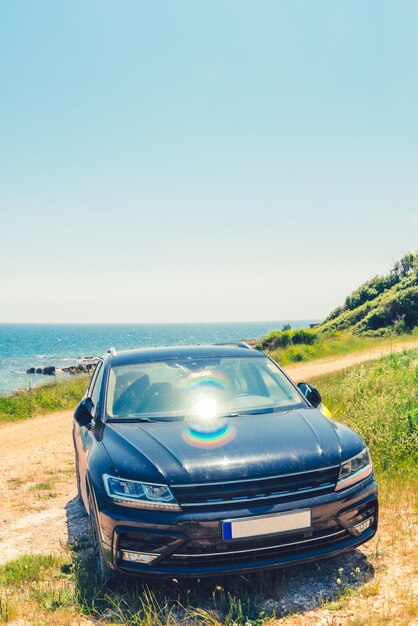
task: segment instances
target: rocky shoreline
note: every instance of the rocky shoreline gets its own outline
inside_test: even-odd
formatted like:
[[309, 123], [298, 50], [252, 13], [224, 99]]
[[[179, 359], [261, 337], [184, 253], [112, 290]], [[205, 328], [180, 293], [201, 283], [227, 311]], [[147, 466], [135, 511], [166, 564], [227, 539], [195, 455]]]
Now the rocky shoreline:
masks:
[[54, 376], [58, 374], [63, 373], [74, 375], [81, 374], [91, 374], [99, 359], [90, 356], [81, 358], [81, 362], [67, 367], [45, 366], [30, 367], [26, 371], [27, 374], [39, 374], [47, 376]]

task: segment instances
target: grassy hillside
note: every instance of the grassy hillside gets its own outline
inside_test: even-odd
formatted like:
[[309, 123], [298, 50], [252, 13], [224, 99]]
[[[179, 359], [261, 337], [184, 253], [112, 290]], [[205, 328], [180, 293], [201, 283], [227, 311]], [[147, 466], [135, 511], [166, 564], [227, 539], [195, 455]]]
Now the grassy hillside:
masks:
[[347, 353], [385, 344], [385, 340], [404, 336], [413, 333], [418, 326], [418, 253], [409, 253], [398, 262], [387, 276], [377, 276], [362, 285], [345, 299], [345, 304], [335, 310], [320, 324], [311, 329], [291, 330], [289, 326], [261, 338], [256, 347], [273, 353], [273, 357], [282, 364]]
[[379, 336], [389, 333], [404, 333], [418, 325], [418, 253], [409, 253], [396, 264], [387, 276], [377, 276], [365, 283], [347, 297], [343, 306], [334, 310], [316, 330], [321, 334], [331, 334], [337, 332], [345, 331], [372, 336]]

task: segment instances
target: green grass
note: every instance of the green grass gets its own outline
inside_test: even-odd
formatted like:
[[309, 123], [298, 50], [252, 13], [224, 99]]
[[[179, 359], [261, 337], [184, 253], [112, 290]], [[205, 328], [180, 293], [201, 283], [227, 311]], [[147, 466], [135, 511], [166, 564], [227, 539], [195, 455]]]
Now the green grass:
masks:
[[44, 580], [48, 578], [52, 572], [56, 570], [61, 565], [62, 559], [49, 555], [25, 555], [0, 567], [0, 585], [15, 588], [19, 588], [31, 582]]
[[67, 557], [39, 556], [25, 556], [0, 567], [0, 623], [6, 623], [21, 615], [26, 617], [29, 613], [41, 623], [54, 625], [74, 623], [74, 618], [83, 615], [107, 624], [123, 624], [135, 626], [192, 626], [261, 626], [274, 617], [274, 611], [262, 611], [261, 604], [264, 597], [277, 597], [281, 592], [285, 575], [283, 571], [220, 580], [208, 579], [179, 583], [161, 581], [148, 584], [140, 580], [122, 581], [110, 588], [98, 585], [92, 552], [84, 548], [68, 553]]
[[20, 392], [9, 396], [0, 396], [0, 422], [6, 422], [17, 421], [50, 412], [73, 408], [80, 400], [84, 394], [89, 378], [86, 374], [63, 381], [57, 381], [36, 387], [24, 392]]
[[418, 328], [416, 328], [413, 333], [401, 335], [393, 335], [389, 337], [375, 338], [343, 333], [328, 337], [324, 337], [318, 336], [315, 342], [311, 345], [299, 344], [266, 352], [282, 366], [301, 362], [305, 362], [328, 357], [336, 357], [368, 350], [372, 348], [386, 347], [409, 341], [418, 341]]
[[334, 418], [350, 426], [362, 436], [369, 447], [378, 474], [383, 477], [416, 479], [418, 474], [418, 348], [405, 352], [395, 354], [332, 374], [319, 377], [313, 381], [319, 388], [325, 404], [331, 411]]
[[264, 611], [262, 605], [266, 598], [278, 598], [282, 592], [286, 574], [284, 570], [239, 576], [210, 578], [195, 580], [146, 582], [140, 579], [121, 580], [109, 588], [103, 588], [96, 582], [94, 560], [91, 551], [82, 550], [79, 554], [75, 553], [73, 557], [73, 580], [76, 604], [79, 612], [98, 619], [106, 615], [108, 621], [139, 626], [185, 625], [208, 626], [260, 626], [274, 617], [274, 611]]

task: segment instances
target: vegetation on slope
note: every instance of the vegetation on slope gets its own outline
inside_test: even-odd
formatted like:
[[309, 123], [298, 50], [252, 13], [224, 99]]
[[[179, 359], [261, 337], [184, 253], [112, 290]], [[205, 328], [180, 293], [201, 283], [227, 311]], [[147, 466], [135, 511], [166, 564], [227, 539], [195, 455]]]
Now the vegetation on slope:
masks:
[[[409, 253], [398, 262], [387, 276], [377, 276], [365, 283], [347, 297], [343, 306], [336, 309], [320, 324], [310, 329], [291, 330], [289, 326], [285, 326], [282, 330], [274, 331], [260, 340], [256, 348], [273, 352], [273, 357], [282, 364], [306, 360], [355, 351], [382, 344], [380, 339], [398, 337], [412, 333], [418, 325], [418, 253]], [[379, 339], [380, 343], [371, 340]]]
[[404, 333], [418, 325], [418, 253], [409, 253], [396, 263], [390, 273], [386, 276], [377, 276], [363, 284], [346, 298], [344, 305], [333, 311], [317, 329], [320, 334], [331, 334], [337, 332], [345, 331], [372, 336], [380, 336], [391, 332]]

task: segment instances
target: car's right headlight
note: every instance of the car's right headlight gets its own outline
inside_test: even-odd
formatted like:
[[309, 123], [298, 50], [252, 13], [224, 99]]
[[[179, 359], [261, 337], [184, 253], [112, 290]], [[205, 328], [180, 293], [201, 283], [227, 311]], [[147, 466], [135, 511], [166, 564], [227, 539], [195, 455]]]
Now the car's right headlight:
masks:
[[181, 510], [171, 490], [167, 485], [147, 483], [125, 479], [104, 474], [103, 479], [107, 494], [118, 504], [131, 507], [175, 511]]
[[344, 462], [341, 465], [338, 479], [336, 487], [336, 490], [341, 490], [350, 486], [368, 477], [372, 472], [373, 467], [371, 457], [366, 446], [360, 453]]

